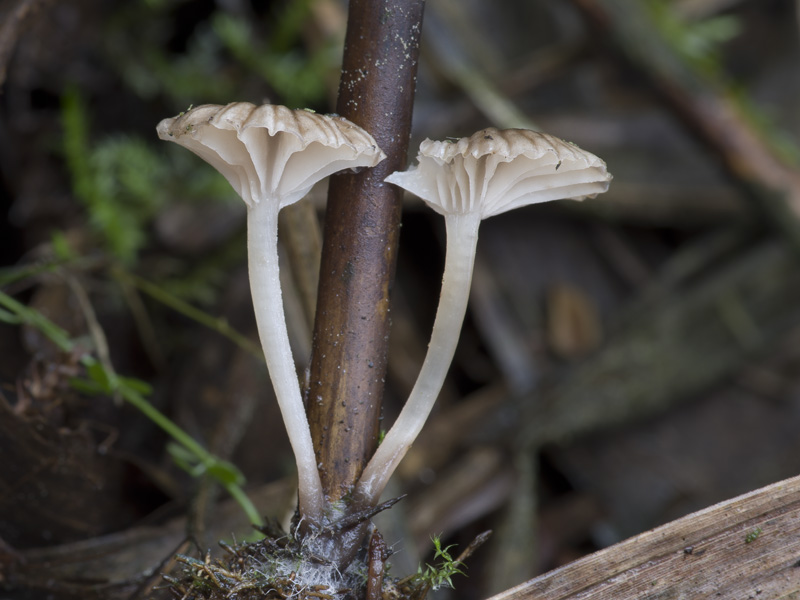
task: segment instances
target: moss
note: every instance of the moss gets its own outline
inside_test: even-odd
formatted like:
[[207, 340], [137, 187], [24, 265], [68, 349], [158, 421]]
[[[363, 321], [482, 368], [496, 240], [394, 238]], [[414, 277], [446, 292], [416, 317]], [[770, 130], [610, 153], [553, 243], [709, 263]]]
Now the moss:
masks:
[[345, 600], [363, 597], [366, 581], [364, 574], [366, 570], [363, 561], [356, 560], [343, 572], [333, 563], [314, 554], [314, 536], [301, 539], [292, 532], [285, 534], [275, 522], [269, 522], [258, 530], [266, 536], [260, 541], [229, 544], [219, 542], [225, 553], [220, 559], [212, 559], [208, 554], [201, 559], [179, 555], [178, 560], [183, 570], [178, 577], [165, 576], [173, 593], [185, 600], [221, 600], [235, 597], [239, 600], [274, 600], [290, 598], [301, 600]]

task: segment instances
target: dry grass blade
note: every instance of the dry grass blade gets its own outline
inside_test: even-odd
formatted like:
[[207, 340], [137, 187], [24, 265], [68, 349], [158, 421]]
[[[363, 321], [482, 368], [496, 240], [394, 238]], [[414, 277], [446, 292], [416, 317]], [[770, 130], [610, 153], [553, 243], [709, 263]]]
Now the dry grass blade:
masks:
[[490, 600], [566, 600], [570, 599], [615, 600], [686, 598], [697, 600], [708, 598], [738, 600], [745, 598], [796, 598], [800, 596], [800, 477], [794, 477], [715, 505], [590, 555], [495, 596]]

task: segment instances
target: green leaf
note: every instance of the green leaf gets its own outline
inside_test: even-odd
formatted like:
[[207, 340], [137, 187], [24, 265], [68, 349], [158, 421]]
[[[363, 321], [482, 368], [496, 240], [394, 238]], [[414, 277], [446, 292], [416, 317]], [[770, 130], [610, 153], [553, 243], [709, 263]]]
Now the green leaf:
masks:
[[57, 230], [51, 233], [51, 246], [57, 260], [65, 262], [75, 260], [77, 255], [71, 246], [63, 231]]
[[119, 377], [118, 380], [118, 386], [121, 388], [126, 388], [143, 395], [148, 396], [152, 394], [153, 390], [152, 386], [147, 382], [137, 378]]
[[0, 291], [0, 306], [4, 307], [17, 317], [21, 322], [32, 326], [36, 328], [55, 344], [64, 352], [71, 352], [74, 346], [67, 332], [35, 310], [26, 306], [4, 293]]
[[209, 466], [208, 467], [208, 473], [217, 481], [224, 485], [244, 485], [245, 479], [240, 470], [234, 464], [222, 460], [218, 460]]
[[0, 309], [0, 322], [2, 322], [14, 325], [18, 325], [22, 323], [22, 319], [13, 313], [8, 311], [4, 309]]
[[106, 389], [95, 381], [81, 378], [69, 378], [69, 386], [76, 391], [88, 395], [94, 396], [107, 394]]
[[99, 361], [97, 361], [87, 366], [87, 374], [91, 380], [97, 383], [105, 393], [111, 394], [113, 390], [111, 383], [112, 379]]
[[193, 477], [198, 477], [202, 475], [206, 472], [206, 465], [201, 462], [195, 454], [188, 450], [178, 443], [174, 442], [169, 442], [166, 448], [176, 465], [188, 473]]

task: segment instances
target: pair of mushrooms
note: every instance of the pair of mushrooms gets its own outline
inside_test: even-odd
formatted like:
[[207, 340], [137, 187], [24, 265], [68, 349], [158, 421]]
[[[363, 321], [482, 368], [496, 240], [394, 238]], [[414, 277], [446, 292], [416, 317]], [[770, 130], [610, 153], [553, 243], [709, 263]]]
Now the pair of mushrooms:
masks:
[[[299, 479], [299, 511], [306, 520], [319, 525], [323, 523], [326, 505], [286, 327], [279, 278], [277, 239], [279, 210], [301, 199], [320, 180], [340, 170], [374, 166], [386, 157], [370, 135], [344, 118], [274, 105], [255, 106], [248, 103], [233, 103], [226, 106], [203, 105], [161, 122], [157, 129], [159, 137], [186, 147], [212, 165], [226, 178], [247, 205], [248, 253], [250, 283], [259, 333], [272, 382], [296, 460]], [[400, 415], [365, 468], [353, 496], [362, 505], [376, 505], [389, 478], [422, 428], [440, 391], [454, 354], [467, 305], [480, 220], [528, 204], [560, 199], [582, 199], [607, 191], [611, 177], [601, 159], [553, 136], [525, 130], [489, 128], [455, 142], [425, 140], [420, 147], [417, 166], [389, 175], [385, 180], [415, 194], [445, 217], [447, 237], [446, 257], [440, 300], [429, 346], [419, 377]]]

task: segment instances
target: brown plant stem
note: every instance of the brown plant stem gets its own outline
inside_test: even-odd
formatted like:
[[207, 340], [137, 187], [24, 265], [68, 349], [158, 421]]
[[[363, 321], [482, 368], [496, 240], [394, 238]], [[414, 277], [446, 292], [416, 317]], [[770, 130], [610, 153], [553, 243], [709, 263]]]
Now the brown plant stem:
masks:
[[382, 181], [389, 174], [406, 166], [424, 0], [350, 0], [337, 112], [370, 132], [388, 157], [376, 167], [356, 174], [340, 174], [331, 179], [324, 229], [323, 249], [307, 401], [307, 410], [323, 488], [331, 503], [343, 498], [351, 489], [376, 446], [387, 359], [389, 328], [389, 293], [394, 275], [398, 245], [402, 191]]
[[379, 532], [376, 529], [372, 534], [369, 545], [368, 554], [368, 573], [365, 600], [381, 600], [383, 588], [383, 580], [385, 572], [385, 563], [389, 555], [387, 546]]

